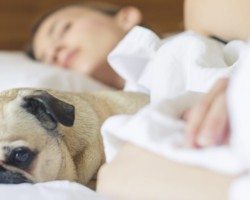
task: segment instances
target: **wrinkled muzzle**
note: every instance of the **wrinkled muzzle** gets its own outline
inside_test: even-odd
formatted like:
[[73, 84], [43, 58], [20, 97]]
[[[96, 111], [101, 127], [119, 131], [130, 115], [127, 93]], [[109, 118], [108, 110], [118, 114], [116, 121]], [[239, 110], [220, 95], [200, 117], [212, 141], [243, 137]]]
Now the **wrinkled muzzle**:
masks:
[[7, 170], [0, 166], [0, 184], [14, 184], [27, 183], [31, 183], [33, 182], [29, 180], [21, 174], [16, 172], [12, 172]]

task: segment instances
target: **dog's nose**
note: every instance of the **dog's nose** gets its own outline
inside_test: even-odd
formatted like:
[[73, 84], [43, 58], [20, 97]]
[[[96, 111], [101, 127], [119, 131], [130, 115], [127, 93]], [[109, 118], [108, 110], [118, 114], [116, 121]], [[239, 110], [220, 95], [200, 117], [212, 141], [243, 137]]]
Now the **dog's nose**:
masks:
[[27, 183], [31, 183], [33, 182], [29, 180], [21, 174], [16, 172], [12, 172], [8, 170], [1, 166], [0, 167], [0, 184], [14, 184]]
[[3, 165], [4, 167], [4, 162], [0, 161], [0, 170], [1, 172], [3, 168], [4, 169]]

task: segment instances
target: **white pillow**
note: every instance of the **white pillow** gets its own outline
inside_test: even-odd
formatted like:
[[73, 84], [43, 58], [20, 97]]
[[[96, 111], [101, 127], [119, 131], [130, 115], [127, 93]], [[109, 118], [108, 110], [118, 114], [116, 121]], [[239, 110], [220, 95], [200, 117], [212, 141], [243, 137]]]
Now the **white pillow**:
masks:
[[95, 91], [99, 90], [110, 89], [110, 88], [103, 84], [90, 78], [71, 71], [64, 70], [57, 67], [43, 64], [32, 60], [27, 57], [24, 53], [20, 52], [16, 52], [0, 51], [0, 92], [7, 89], [23, 87], [29, 87], [44, 88], [60, 90], [65, 91], [80, 92], [87, 91]]

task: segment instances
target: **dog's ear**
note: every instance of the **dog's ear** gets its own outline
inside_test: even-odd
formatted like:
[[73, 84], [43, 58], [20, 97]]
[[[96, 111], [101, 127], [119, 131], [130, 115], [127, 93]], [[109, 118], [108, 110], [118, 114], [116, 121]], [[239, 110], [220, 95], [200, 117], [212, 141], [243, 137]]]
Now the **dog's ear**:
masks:
[[75, 115], [75, 113], [74, 106], [71, 105], [58, 99], [51, 95], [47, 92], [46, 91], [38, 90], [33, 95], [25, 96], [24, 99], [24, 104], [21, 106], [24, 108], [30, 113], [34, 115], [41, 123], [46, 129], [52, 130], [56, 128], [58, 122], [68, 127], [73, 126]]

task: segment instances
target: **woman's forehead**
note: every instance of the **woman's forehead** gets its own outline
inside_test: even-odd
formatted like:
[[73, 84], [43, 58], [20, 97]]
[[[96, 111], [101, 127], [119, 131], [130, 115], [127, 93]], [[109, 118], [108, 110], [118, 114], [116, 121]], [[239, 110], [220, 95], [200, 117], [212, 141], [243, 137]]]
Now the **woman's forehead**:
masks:
[[79, 14], [81, 15], [90, 9], [83, 6], [67, 6], [69, 7], [65, 7], [58, 10], [51, 14], [50, 15], [50, 16], [46, 18], [50, 19], [48, 18], [53, 18], [68, 17], [74, 15], [79, 15]]
[[63, 8], [59, 10], [58, 10], [51, 14], [47, 17], [45, 19], [41, 24], [39, 28], [43, 28], [43, 27], [47, 28], [58, 20], [62, 19], [66, 19], [74, 17], [79, 17], [84, 15], [89, 9], [82, 6], [68, 6], [70, 7]]
[[36, 57], [41, 59], [41, 57], [40, 52], [45, 48], [47, 44], [51, 42], [50, 39], [53, 32], [55, 28], [57, 23], [61, 20], [73, 19], [79, 17], [84, 16], [89, 9], [82, 6], [68, 6], [70, 7], [63, 8], [51, 14], [47, 17], [44, 20], [40, 25], [37, 30], [34, 36], [33, 45], [34, 52]]

